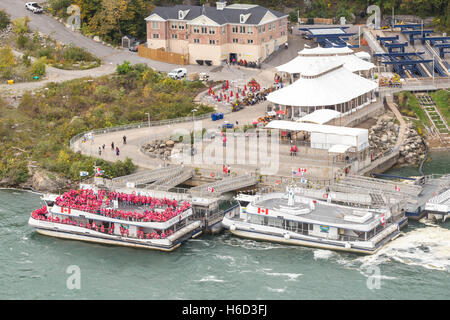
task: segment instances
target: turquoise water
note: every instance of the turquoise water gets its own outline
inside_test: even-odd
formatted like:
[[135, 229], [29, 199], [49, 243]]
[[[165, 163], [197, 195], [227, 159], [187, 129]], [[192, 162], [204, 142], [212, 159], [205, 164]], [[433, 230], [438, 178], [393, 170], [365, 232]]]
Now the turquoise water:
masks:
[[[241, 299], [447, 299], [450, 288], [450, 221], [438, 226], [427, 223], [410, 223], [403, 236], [396, 239], [374, 256], [366, 256], [247, 240], [235, 237], [226, 232], [218, 236], [202, 236], [197, 239], [190, 240], [172, 253], [108, 246], [53, 238], [37, 234], [27, 223], [30, 212], [41, 206], [39, 196], [33, 193], [10, 190], [0, 190], [0, 299]], [[68, 290], [66, 286], [67, 268], [72, 265], [79, 266], [81, 273], [81, 289]], [[379, 284], [379, 289], [369, 289], [366, 282], [374, 283], [372, 267], [379, 268], [380, 274], [375, 277]], [[433, 157], [433, 162], [438, 168], [441, 163]]]

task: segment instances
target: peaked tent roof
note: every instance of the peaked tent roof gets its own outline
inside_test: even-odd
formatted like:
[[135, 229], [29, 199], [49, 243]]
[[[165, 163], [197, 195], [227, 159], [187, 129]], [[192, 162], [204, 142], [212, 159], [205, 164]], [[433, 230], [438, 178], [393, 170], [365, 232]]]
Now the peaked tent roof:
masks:
[[[268, 11], [278, 18], [288, 15], [283, 13], [257, 5], [246, 8], [240, 9], [233, 7], [230, 8], [226, 7], [222, 10], [219, 10], [215, 7], [204, 6], [176, 5], [171, 7], [156, 7], [146, 19], [147, 21], [151, 15], [156, 14], [166, 20], [189, 21], [194, 19], [203, 15], [203, 8], [204, 10], [204, 15], [220, 25], [230, 23], [240, 24], [240, 14], [251, 14], [245, 24], [258, 25]], [[188, 14], [182, 19], [178, 19], [178, 12], [181, 11], [189, 10]]]
[[347, 102], [373, 90], [378, 87], [377, 83], [359, 76], [353, 73], [345, 68], [341, 66], [329, 69], [331, 70], [315, 77], [302, 77], [292, 84], [276, 91], [272, 92], [267, 96], [267, 100], [273, 103], [282, 105], [314, 107], [319, 106], [329, 106]]
[[308, 114], [297, 120], [297, 122], [309, 122], [318, 124], [322, 124], [326, 123], [331, 120], [340, 116], [341, 112], [335, 110], [327, 109], [320, 109]]

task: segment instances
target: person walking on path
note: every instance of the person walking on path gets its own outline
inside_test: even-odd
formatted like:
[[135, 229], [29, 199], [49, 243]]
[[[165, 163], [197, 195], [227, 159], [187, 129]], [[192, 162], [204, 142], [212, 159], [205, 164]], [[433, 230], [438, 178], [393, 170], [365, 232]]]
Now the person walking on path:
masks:
[[114, 142], [112, 142], [111, 144], [111, 148], [114, 152]]
[[116, 155], [119, 156], [120, 152], [118, 147], [116, 147], [115, 152], [116, 150]]
[[98, 151], [99, 156], [101, 156], [102, 152], [101, 146], [100, 148], [99, 146]]
[[127, 139], [125, 135], [123, 137], [123, 144], [126, 144], [126, 139]]

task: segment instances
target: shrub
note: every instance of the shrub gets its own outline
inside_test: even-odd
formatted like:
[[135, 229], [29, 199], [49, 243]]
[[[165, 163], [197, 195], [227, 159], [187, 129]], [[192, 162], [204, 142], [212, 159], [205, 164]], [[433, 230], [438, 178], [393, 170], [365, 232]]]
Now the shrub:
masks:
[[27, 17], [19, 18], [13, 20], [13, 32], [19, 35], [22, 34], [29, 32], [29, 29], [28, 24], [30, 20], [29, 17], [25, 16]]
[[130, 72], [132, 68], [129, 61], [124, 61], [124, 63], [120, 65], [117, 65], [117, 66], [116, 70], [118, 74], [126, 74]]
[[47, 58], [43, 57], [38, 59], [32, 64], [31, 68], [31, 72], [33, 76], [39, 76], [41, 77], [45, 75], [46, 71], [46, 59]]
[[0, 31], [6, 28], [10, 23], [11, 22], [9, 16], [6, 12], [5, 10], [0, 10]]

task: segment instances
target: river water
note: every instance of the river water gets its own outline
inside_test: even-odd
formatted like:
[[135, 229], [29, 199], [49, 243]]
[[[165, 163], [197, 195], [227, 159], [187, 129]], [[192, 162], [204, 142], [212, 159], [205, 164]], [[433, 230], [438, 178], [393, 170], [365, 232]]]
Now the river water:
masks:
[[[337, 299], [447, 299], [450, 291], [450, 220], [438, 226], [428, 222], [410, 222], [402, 237], [396, 239], [374, 256], [366, 256], [241, 239], [226, 232], [218, 236], [203, 236], [188, 241], [172, 253], [101, 245], [60, 239], [40, 235], [27, 225], [30, 212], [42, 205], [37, 194], [13, 190], [0, 190], [0, 299]], [[425, 167], [425, 174], [448, 172], [450, 154], [432, 154], [433, 161]], [[81, 288], [69, 290], [66, 285], [68, 276], [67, 267], [77, 265], [81, 273]], [[390, 174], [417, 175], [417, 169], [391, 169]]]

